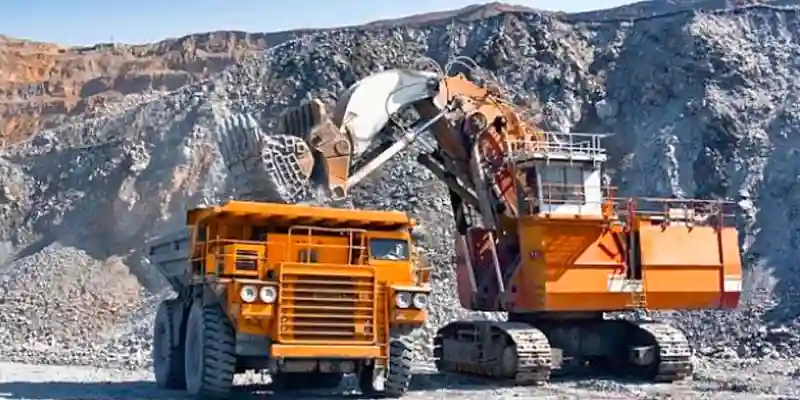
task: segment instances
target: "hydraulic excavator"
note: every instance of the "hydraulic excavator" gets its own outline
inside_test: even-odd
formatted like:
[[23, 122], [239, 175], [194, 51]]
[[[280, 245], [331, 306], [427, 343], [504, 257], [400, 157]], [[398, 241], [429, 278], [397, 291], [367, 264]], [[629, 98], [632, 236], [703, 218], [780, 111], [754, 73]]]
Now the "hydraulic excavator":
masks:
[[[311, 182], [323, 186], [329, 198], [346, 198], [348, 190], [414, 141], [426, 142], [432, 148], [418, 156], [418, 162], [447, 185], [455, 219], [455, 240], [458, 299], [465, 309], [508, 313], [507, 321], [454, 321], [438, 329], [434, 344], [436, 365], [441, 372], [470, 374], [527, 385], [547, 381], [553, 373], [589, 367], [665, 382], [679, 380], [692, 374], [691, 347], [682, 330], [649, 317], [649, 310], [733, 309], [738, 305], [742, 283], [740, 253], [732, 203], [712, 200], [638, 197], [621, 198], [601, 181], [607, 153], [600, 141], [608, 135], [544, 132], [507, 99], [497, 85], [472, 66], [469, 75], [415, 70], [384, 70], [360, 80], [342, 94], [330, 112], [323, 102], [316, 99], [286, 112], [272, 135], [264, 135], [253, 121], [243, 124], [232, 119], [221, 123], [222, 151], [234, 175], [261, 175], [281, 187], [283, 198], [288, 200]], [[613, 312], [630, 311], [634, 318], [614, 317]], [[395, 127], [395, 133], [387, 133], [387, 126]]]

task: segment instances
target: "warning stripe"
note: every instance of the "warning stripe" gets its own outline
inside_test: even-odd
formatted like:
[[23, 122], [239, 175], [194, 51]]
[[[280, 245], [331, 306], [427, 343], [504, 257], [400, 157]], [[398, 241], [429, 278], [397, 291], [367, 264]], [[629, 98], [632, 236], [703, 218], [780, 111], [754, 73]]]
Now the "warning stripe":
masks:
[[725, 275], [723, 282], [723, 292], [742, 292], [742, 281], [740, 275]]

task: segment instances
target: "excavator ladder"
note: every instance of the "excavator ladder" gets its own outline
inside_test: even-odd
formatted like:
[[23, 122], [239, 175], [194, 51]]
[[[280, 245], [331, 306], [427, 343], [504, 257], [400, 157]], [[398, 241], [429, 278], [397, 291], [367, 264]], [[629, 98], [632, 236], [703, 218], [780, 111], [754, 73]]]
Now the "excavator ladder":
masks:
[[625, 261], [626, 265], [625, 288], [630, 294], [631, 300], [627, 308], [638, 313], [640, 315], [649, 316], [644, 275], [642, 267], [641, 246], [640, 248], [637, 216], [637, 212], [634, 200], [629, 199], [624, 215], [623, 230], [622, 235], [625, 239], [626, 254]]
[[645, 282], [639, 280], [635, 285], [636, 287], [632, 289], [631, 294], [631, 303], [630, 308], [634, 310], [647, 311], [647, 303], [646, 292], [643, 287]]

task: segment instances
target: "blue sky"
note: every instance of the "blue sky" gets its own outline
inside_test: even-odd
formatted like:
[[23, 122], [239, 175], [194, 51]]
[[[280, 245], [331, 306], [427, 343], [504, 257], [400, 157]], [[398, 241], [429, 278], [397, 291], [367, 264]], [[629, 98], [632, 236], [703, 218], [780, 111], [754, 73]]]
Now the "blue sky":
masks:
[[[450, 0], [224, 0], [1, 0], [0, 5], [0, 34], [21, 38], [72, 45], [84, 45], [112, 41], [134, 43], [150, 42], [191, 33], [218, 30], [234, 30], [264, 32], [310, 27], [328, 27], [359, 24], [379, 19], [392, 18], [424, 12], [452, 9], [484, 1]], [[580, 11], [613, 7], [631, 2], [616, 0], [519, 0], [506, 2], [549, 10]]]

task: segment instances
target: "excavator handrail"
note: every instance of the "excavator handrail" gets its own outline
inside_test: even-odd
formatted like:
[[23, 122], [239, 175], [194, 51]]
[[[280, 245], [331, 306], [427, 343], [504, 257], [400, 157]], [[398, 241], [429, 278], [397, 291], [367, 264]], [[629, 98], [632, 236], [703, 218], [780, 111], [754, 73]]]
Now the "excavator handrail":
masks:
[[[692, 220], [698, 224], [710, 219], [722, 226], [730, 226], [735, 224], [737, 203], [729, 200], [702, 199], [696, 198], [677, 198], [634, 196], [619, 196], [617, 187], [606, 185], [598, 187], [575, 184], [541, 183], [541, 199], [536, 192], [522, 198], [528, 206], [528, 214], [533, 215], [542, 213], [551, 215], [571, 212], [542, 212], [537, 210], [535, 206], [540, 199], [544, 205], [555, 206], [572, 206], [580, 215], [585, 210], [595, 210], [599, 214], [610, 218], [633, 219], [628, 210], [635, 209], [635, 217], [642, 220], [659, 221]], [[586, 200], [586, 192], [592, 188], [600, 190], [601, 196], [595, 200]]]
[[539, 131], [535, 135], [519, 138], [511, 138], [507, 139], [510, 150], [508, 156], [510, 162], [524, 162], [532, 159], [565, 156], [569, 158], [584, 157], [591, 159], [605, 159], [607, 151], [601, 144], [601, 140], [611, 134], [591, 133], [570, 133]]
[[658, 197], [648, 196], [618, 196], [619, 187], [610, 185], [597, 185], [575, 184], [567, 184], [548, 182], [541, 182], [542, 188], [552, 188], [579, 189], [584, 192], [588, 189], [598, 188], [600, 189], [604, 199], [634, 199], [652, 202], [656, 202], [667, 201], [677, 203], [690, 203], [717, 204], [734, 205], [737, 203], [731, 200], [713, 199], [689, 198]]

